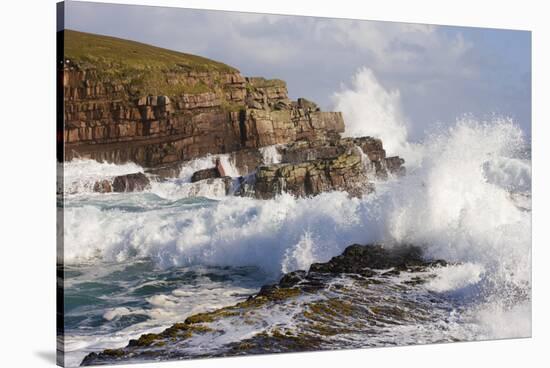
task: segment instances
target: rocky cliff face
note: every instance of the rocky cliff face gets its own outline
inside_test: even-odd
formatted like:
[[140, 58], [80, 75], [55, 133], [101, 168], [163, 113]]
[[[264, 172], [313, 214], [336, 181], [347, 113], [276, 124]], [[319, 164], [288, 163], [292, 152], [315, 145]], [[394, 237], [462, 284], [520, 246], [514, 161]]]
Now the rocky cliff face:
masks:
[[[182, 162], [210, 154], [229, 153], [242, 175], [256, 173], [251, 185], [257, 198], [268, 198], [282, 191], [288, 191], [297, 195], [312, 195], [329, 190], [347, 190], [353, 194], [368, 191], [368, 186], [361, 186], [370, 176], [385, 177], [389, 172], [402, 173], [403, 159], [386, 157], [381, 141], [373, 138], [342, 139], [340, 135], [345, 129], [341, 112], [322, 112], [316, 104], [303, 98], [290, 101], [285, 81], [243, 77], [235, 68], [206, 59], [123, 40], [65, 30], [65, 57], [59, 67], [64, 103], [64, 129], [62, 133], [65, 161], [80, 157], [116, 163], [134, 162], [159, 176], [176, 176]], [[280, 164], [266, 168], [260, 148], [277, 144], [282, 159]], [[365, 165], [365, 156], [374, 170]]]

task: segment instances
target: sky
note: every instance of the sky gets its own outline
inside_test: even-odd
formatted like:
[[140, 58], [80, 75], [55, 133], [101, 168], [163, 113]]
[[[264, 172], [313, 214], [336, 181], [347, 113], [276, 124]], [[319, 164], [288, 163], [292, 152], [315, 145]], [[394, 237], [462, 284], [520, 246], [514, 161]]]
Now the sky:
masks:
[[129, 39], [183, 52], [201, 55], [236, 67], [244, 75], [286, 80], [290, 98], [305, 97], [318, 103], [323, 110], [330, 111], [343, 106], [342, 99], [349, 92], [363, 88], [370, 92], [358, 94], [356, 102], [382, 112], [385, 118], [397, 116], [408, 123], [411, 140], [419, 140], [435, 126], [454, 124], [460, 117], [469, 116], [484, 120], [496, 115], [513, 118], [529, 138], [531, 131], [531, 32], [523, 31], [357, 20], [217, 11], [68, 1], [65, 12], [65, 28]]

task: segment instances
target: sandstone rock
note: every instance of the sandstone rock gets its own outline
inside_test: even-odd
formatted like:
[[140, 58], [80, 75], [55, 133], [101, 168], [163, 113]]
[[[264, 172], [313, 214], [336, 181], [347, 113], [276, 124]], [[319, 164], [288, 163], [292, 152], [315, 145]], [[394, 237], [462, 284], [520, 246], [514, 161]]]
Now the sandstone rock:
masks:
[[236, 151], [231, 154], [231, 159], [235, 166], [242, 175], [246, 175], [255, 171], [258, 166], [264, 164], [263, 160], [263, 156], [259, 150], [255, 148], [249, 148]]
[[320, 109], [317, 104], [304, 98], [298, 98], [297, 101], [297, 106], [302, 109], [310, 111], [320, 111]]
[[142, 191], [150, 187], [150, 181], [146, 175], [142, 173], [134, 173], [132, 174], [122, 175], [114, 178], [112, 185], [112, 190], [115, 192], [131, 192]]
[[268, 199], [285, 192], [298, 196], [313, 196], [325, 192], [337, 190], [345, 191], [355, 196], [371, 191], [373, 187], [369, 185], [366, 171], [360, 156], [352, 153], [346, 153], [333, 158], [316, 160], [295, 164], [278, 164], [267, 166], [260, 166], [257, 170], [255, 177], [254, 191], [256, 198]]

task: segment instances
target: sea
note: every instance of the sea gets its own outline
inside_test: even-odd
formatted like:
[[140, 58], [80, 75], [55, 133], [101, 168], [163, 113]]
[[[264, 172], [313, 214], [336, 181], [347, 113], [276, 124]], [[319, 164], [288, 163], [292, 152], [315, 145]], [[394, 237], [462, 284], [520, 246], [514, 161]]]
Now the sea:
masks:
[[[215, 158], [220, 158], [228, 174], [236, 179], [241, 174], [227, 155], [212, 155], [184, 163], [179, 177], [162, 181], [153, 181], [150, 189], [136, 193], [95, 193], [92, 186], [96, 181], [145, 170], [134, 163], [118, 165], [77, 158], [64, 164], [62, 198], [58, 204], [64, 212], [61, 234], [63, 238], [64, 337], [66, 364], [77, 367], [88, 353], [127, 346], [129, 340], [149, 332], [159, 332], [193, 314], [212, 310], [237, 303], [256, 293], [262, 285], [277, 282], [283, 273], [307, 269], [313, 262], [323, 262], [340, 254], [348, 245], [380, 243], [388, 247], [409, 244], [421, 247], [426, 257], [446, 260], [450, 265], [435, 270], [432, 280], [409, 291], [407, 298], [433, 301], [433, 317], [369, 328], [368, 334], [349, 336], [355, 347], [527, 337], [531, 335], [531, 164], [529, 141], [519, 126], [509, 119], [493, 118], [484, 121], [468, 118], [459, 120], [415, 142], [401, 141], [388, 152], [405, 157], [406, 175], [375, 182], [376, 191], [359, 198], [335, 191], [308, 198], [298, 198], [285, 194], [266, 200], [226, 195], [223, 183], [191, 183], [191, 175], [195, 170], [212, 167]], [[223, 341], [240, 341], [292, 319], [287, 309], [268, 310], [261, 326], [228, 332]], [[281, 160], [276, 147], [265, 147], [263, 151], [265, 162], [276, 163]], [[195, 349], [219, 349], [218, 345], [206, 342]], [[388, 289], [379, 291], [382, 299]]]

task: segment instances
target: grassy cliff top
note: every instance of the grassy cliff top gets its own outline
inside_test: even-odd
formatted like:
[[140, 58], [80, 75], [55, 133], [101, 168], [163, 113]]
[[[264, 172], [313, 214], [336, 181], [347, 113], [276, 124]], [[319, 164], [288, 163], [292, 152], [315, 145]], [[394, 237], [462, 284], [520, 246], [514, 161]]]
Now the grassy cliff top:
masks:
[[113, 37], [80, 32], [71, 30], [64, 30], [65, 44], [64, 52], [66, 58], [84, 67], [100, 67], [104, 65], [110, 66], [117, 65], [138, 69], [148, 69], [155, 68], [167, 70], [182, 69], [197, 71], [237, 72], [237, 70], [225, 64], [202, 57], [166, 49], [128, 40]]

